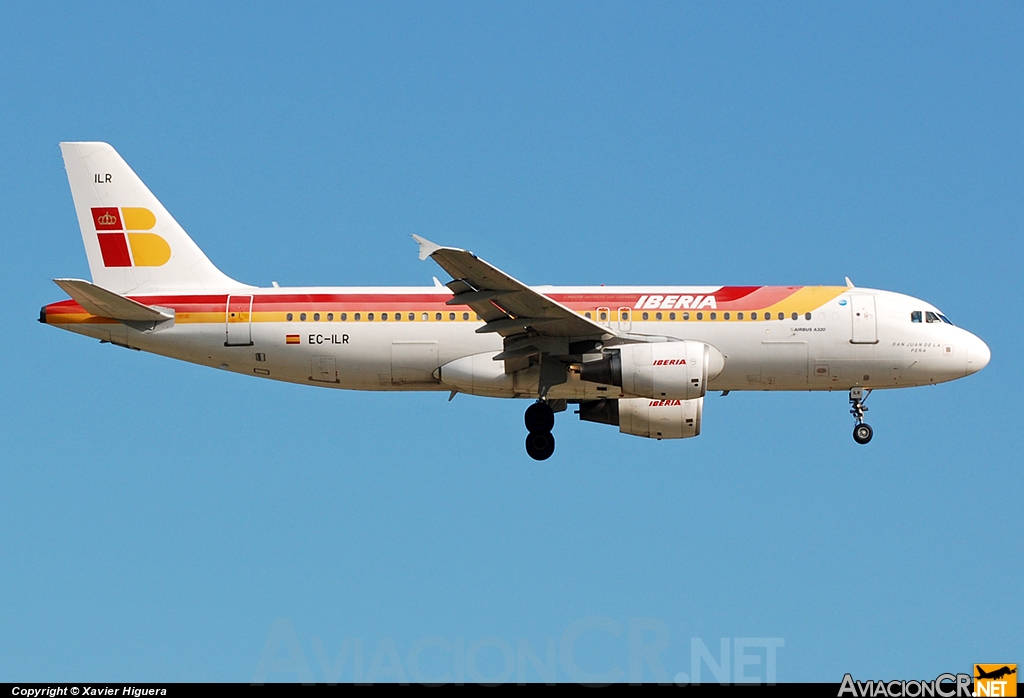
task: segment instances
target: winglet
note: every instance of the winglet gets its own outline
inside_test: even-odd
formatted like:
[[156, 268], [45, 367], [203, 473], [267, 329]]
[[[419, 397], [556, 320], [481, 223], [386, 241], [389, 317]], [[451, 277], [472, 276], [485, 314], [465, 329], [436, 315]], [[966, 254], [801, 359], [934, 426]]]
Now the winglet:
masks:
[[845, 278], [846, 286], [849, 288], [855, 288], [854, 284], [848, 276], [846, 277]]
[[419, 244], [419, 260], [425, 260], [431, 256], [436, 251], [443, 247], [434, 243], [420, 236], [414, 234], [410, 236]]

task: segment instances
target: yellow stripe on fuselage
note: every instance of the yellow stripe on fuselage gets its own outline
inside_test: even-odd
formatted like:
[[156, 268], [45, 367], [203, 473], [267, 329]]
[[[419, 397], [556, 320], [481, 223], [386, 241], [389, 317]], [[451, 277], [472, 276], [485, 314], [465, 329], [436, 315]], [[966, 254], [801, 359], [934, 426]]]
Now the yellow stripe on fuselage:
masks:
[[801, 288], [788, 297], [777, 303], [763, 309], [766, 312], [772, 312], [783, 311], [787, 313], [795, 312], [801, 315], [815, 310], [849, 290], [847, 287], [827, 286], [809, 286]]
[[[437, 312], [436, 308], [430, 310], [374, 311], [344, 310], [329, 311], [319, 308], [315, 311], [296, 308], [290, 311], [251, 312], [251, 321], [255, 323], [284, 323], [300, 325], [306, 322], [328, 322], [395, 323], [394, 314], [401, 311], [404, 323], [413, 322], [482, 322], [474, 313], [470, 312], [468, 319], [463, 319], [465, 310], [454, 311], [454, 320], [450, 316], [452, 311], [442, 311], [440, 320], [436, 319]], [[767, 307], [747, 308], [730, 312], [730, 319], [726, 320], [721, 309], [701, 308], [704, 322], [727, 322], [748, 321], [750, 312], [775, 314], [782, 311], [787, 316], [793, 313], [801, 315], [814, 311], [848, 291], [848, 287], [830, 286], [810, 286], [802, 287], [787, 297]], [[182, 324], [224, 324], [227, 320], [225, 311], [201, 312], [182, 311], [175, 314], [175, 322]], [[53, 324], [103, 324], [117, 321], [85, 313], [48, 314], [48, 323]], [[675, 319], [671, 319], [669, 311], [661, 311], [662, 319], [656, 320], [654, 311], [649, 311], [650, 321], [671, 322], [691, 322], [696, 311], [680, 309], [673, 312]], [[630, 308], [633, 322], [643, 322], [642, 317], [643, 310]], [[577, 308], [576, 312], [593, 317], [598, 309], [596, 305], [592, 308]], [[746, 314], [745, 320], [736, 320], [735, 315], [737, 311]], [[321, 320], [312, 319], [314, 312], [320, 313]], [[386, 321], [380, 317], [382, 312], [390, 315]], [[306, 320], [298, 319], [304, 311], [308, 316]], [[329, 321], [326, 316], [328, 312], [333, 312], [334, 317]], [[406, 318], [410, 312], [414, 315], [413, 321]], [[711, 320], [710, 312], [716, 312], [716, 318]], [[353, 319], [357, 312], [361, 317], [360, 321]], [[343, 311], [346, 315], [346, 320], [339, 319]], [[374, 319], [367, 318], [370, 312], [374, 313]], [[684, 312], [690, 317], [684, 319]]]

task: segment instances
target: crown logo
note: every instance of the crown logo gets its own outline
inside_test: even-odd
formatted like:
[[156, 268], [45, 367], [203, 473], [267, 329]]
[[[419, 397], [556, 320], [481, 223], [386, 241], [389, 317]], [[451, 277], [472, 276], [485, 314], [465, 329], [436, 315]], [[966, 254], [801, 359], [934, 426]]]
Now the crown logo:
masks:
[[116, 217], [108, 212], [96, 218], [97, 224], [103, 226], [115, 225], [118, 222]]

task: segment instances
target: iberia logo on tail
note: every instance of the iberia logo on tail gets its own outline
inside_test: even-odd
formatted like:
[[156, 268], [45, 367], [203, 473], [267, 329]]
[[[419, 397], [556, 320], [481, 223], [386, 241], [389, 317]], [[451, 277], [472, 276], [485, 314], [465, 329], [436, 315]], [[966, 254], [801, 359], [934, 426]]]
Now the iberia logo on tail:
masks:
[[98, 207], [91, 210], [103, 260], [105, 267], [162, 266], [170, 259], [171, 249], [164, 238], [154, 233], [142, 232], [150, 230], [156, 225], [156, 218], [149, 209], [135, 207]]

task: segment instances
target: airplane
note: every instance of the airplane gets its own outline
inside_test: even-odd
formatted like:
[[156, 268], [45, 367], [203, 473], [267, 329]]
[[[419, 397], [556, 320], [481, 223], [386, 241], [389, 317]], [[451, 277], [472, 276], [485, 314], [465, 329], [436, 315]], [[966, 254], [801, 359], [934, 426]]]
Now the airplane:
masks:
[[983, 670], [976, 666], [977, 672], [976, 679], [990, 679], [997, 680], [1016, 672], [1015, 666], [1011, 670], [1010, 666], [1005, 665], [1000, 668], [989, 672]]
[[622, 433], [661, 440], [696, 437], [701, 432], [705, 394], [719, 391], [848, 391], [856, 443], [868, 444], [874, 432], [864, 420], [865, 401], [872, 390], [931, 385], [971, 375], [988, 365], [991, 350], [980, 338], [955, 325], [932, 304], [900, 293], [857, 287], [847, 278], [845, 286], [528, 286], [465, 249], [442, 246], [414, 234], [421, 260], [433, 259], [452, 279], [420, 287], [263, 287], [239, 283], [216, 268], [111, 145], [101, 142], [65, 142], [60, 145], [93, 280], [58, 278], [54, 282], [71, 297], [42, 307], [39, 322], [117, 345], [251, 376], [328, 388], [389, 391], [432, 391], [533, 400], [525, 413], [527, 454], [538, 461], [553, 455], [555, 414], [574, 404], [580, 420], [615, 426]]

